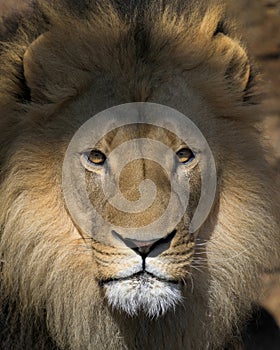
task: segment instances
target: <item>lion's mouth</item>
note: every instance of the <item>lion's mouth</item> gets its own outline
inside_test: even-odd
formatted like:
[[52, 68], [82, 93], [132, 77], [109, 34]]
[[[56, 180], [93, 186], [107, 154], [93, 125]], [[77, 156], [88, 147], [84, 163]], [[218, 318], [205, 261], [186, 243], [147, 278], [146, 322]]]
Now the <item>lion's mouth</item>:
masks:
[[[143, 312], [151, 318], [160, 316], [165, 313], [170, 309], [174, 309], [183, 299], [183, 286], [182, 279], [178, 279], [178, 273], [175, 278], [166, 271], [166, 266], [170, 266], [170, 259], [158, 257], [161, 253], [169, 248], [171, 242], [177, 231], [174, 230], [163, 238], [143, 241], [121, 237], [117, 232], [113, 231], [113, 236], [119, 239], [129, 248], [133, 250], [136, 254], [131, 258], [133, 262], [127, 264], [124, 260], [123, 268], [118, 274], [99, 280], [99, 285], [102, 289], [110, 307], [119, 311], [123, 311], [132, 316], [136, 315]], [[171, 264], [173, 263], [171, 258]]]
[[117, 278], [112, 278], [101, 280], [100, 279], [99, 284], [101, 287], [111, 282], [118, 282], [132, 280], [143, 280], [143, 278], [145, 278], [149, 277], [158, 281], [172, 284], [177, 285], [180, 283], [178, 280], [168, 279], [164, 279], [166, 278], [159, 277], [151, 273], [144, 270], [135, 273], [128, 276]]

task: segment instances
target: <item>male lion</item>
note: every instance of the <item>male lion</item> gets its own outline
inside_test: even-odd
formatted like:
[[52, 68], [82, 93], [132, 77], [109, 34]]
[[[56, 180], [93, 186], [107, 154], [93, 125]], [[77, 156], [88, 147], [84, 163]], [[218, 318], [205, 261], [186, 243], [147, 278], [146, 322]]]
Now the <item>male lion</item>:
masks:
[[[0, 69], [1, 152], [0, 215], [1, 234], [0, 333], [1, 349], [218, 349], [227, 346], [238, 347], [241, 327], [249, 315], [259, 290], [259, 274], [278, 265], [280, 256], [279, 213], [279, 197], [273, 191], [274, 174], [269, 167], [256, 125], [261, 116], [256, 87], [256, 75], [234, 26], [221, 3], [217, 1], [96, 0], [92, 1], [39, 1], [19, 21], [16, 33], [9, 33], [1, 48]], [[84, 231], [67, 207], [62, 183], [64, 158], [68, 146], [77, 129], [92, 116], [110, 107], [131, 102], [146, 102], [167, 105], [186, 115], [198, 126], [213, 152], [217, 173], [217, 189], [214, 203], [204, 223], [193, 233], [190, 229], [190, 223], [203, 192], [199, 163], [199, 150], [193, 150], [170, 130], [145, 123], [116, 128], [81, 156], [89, 200], [110, 220], [123, 227], [141, 227], [163, 214], [172, 191], [168, 183], [171, 174], [181, 181], [188, 178], [190, 187], [189, 205], [177, 226], [172, 227], [167, 223], [165, 232], [147, 239], [140, 235], [129, 236], [93, 222], [92, 235]], [[161, 155], [170, 172], [163, 171], [155, 161], [140, 158], [126, 165], [120, 175], [120, 189], [128, 201], [138, 202], [140, 182], [151, 180], [156, 184], [158, 193], [150, 207], [139, 214], [124, 214], [114, 208], [103, 195], [100, 178], [105, 176], [114, 182], [116, 170], [125, 153], [118, 153], [113, 164], [106, 160], [110, 153], [125, 142], [136, 138], [162, 141], [178, 155], [171, 159], [167, 153]], [[171, 211], [170, 221], [177, 215], [175, 206]]]

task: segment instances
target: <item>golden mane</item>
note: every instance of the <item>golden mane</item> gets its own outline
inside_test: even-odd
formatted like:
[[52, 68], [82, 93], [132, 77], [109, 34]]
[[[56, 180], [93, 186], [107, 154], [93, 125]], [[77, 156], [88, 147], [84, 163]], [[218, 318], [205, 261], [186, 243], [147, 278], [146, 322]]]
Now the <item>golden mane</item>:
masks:
[[[15, 102], [20, 97], [28, 99], [29, 90], [32, 89], [33, 101], [42, 100], [52, 105], [64, 103], [79, 94], [91, 84], [97, 72], [101, 73], [110, 67], [111, 71], [121, 79], [120, 68], [126, 71], [125, 79], [130, 81], [129, 88], [133, 91], [132, 100], [143, 101], [149, 97], [147, 76], [154, 72], [154, 80], [168, 78], [169, 71], [179, 70], [188, 71], [193, 85], [202, 90], [212, 102], [213, 108], [219, 108], [219, 114], [226, 116], [230, 111], [236, 118], [240, 112], [240, 99], [247, 105], [254, 102], [254, 91], [252, 82], [254, 77], [253, 67], [248, 72], [249, 59], [239, 39], [239, 35], [220, 1], [189, 1], [184, 4], [180, 1], [154, 3], [150, 2], [131, 2], [123, 1], [124, 5], [111, 1], [95, 2], [91, 5], [66, 5], [66, 1], [55, 2], [51, 5], [41, 0], [32, 14], [28, 13], [27, 20], [22, 19], [17, 33], [12, 40], [4, 45], [1, 63], [2, 76], [1, 93], [2, 99], [12, 95]], [[37, 66], [41, 66], [39, 77], [28, 76], [28, 71], [24, 73], [23, 55], [30, 50], [29, 55], [36, 55], [33, 65], [33, 74], [37, 73]], [[41, 43], [32, 43], [44, 32]], [[242, 90], [238, 87], [243, 78], [245, 82]], [[77, 29], [69, 37], [69, 28]], [[218, 95], [223, 104], [216, 100]], [[204, 76], [208, 70], [206, 83]], [[216, 40], [221, 34], [225, 37]], [[236, 109], [236, 114], [231, 110]], [[55, 60], [51, 59], [55, 54]], [[208, 86], [212, 87], [210, 92]]]
[[[28, 18], [19, 20], [19, 29], [14, 33], [7, 34], [7, 41], [1, 44], [0, 74], [0, 181], [1, 272], [0, 283], [0, 343], [2, 349], [139, 349], [221, 349], [226, 342], [233, 343], [252, 306], [259, 288], [259, 273], [279, 264], [280, 254], [279, 216], [280, 204], [273, 188], [274, 175], [270, 169], [255, 124], [261, 117], [255, 72], [233, 22], [220, 1], [115, 1], [103, 0], [81, 2], [66, 0], [35, 2]], [[87, 243], [79, 234], [65, 207], [61, 189], [61, 168], [66, 147], [78, 125], [72, 117], [79, 110], [81, 117], [80, 123], [90, 115], [118, 103], [150, 101], [162, 103], [184, 111], [185, 95], [188, 89], [195, 91], [194, 101], [203, 101], [193, 107], [195, 113], [192, 117], [207, 138], [217, 160], [219, 191], [214, 207], [202, 230], [206, 236], [213, 232], [206, 245], [201, 245], [208, 262], [201, 267], [198, 255], [191, 281], [186, 282], [184, 303], [157, 320], [152, 320], [141, 314], [137, 317], [130, 318], [109, 308], [97, 282], [96, 263]], [[89, 107], [94, 96], [94, 107]]]

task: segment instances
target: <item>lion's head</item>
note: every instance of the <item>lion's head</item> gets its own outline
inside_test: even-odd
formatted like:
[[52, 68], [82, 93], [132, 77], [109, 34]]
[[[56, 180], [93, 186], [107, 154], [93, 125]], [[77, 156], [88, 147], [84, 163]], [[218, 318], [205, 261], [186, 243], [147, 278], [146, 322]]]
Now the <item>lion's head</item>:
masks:
[[[16, 348], [127, 349], [141, 348], [164, 349], [193, 349], [218, 348], [231, 341], [248, 312], [259, 288], [259, 274], [279, 262], [279, 200], [273, 190], [273, 175], [265, 159], [265, 153], [255, 126], [261, 115], [257, 101], [254, 69], [223, 6], [217, 1], [162, 2], [159, 7], [157, 1], [99, 1], [77, 5], [73, 2], [61, 0], [54, 2], [39, 1], [29, 19], [20, 22], [18, 33], [3, 46], [0, 61], [1, 163], [0, 208], [1, 246], [1, 341], [5, 349]], [[79, 153], [71, 153], [71, 143], [77, 132], [92, 116], [108, 116], [109, 131], [104, 134], [98, 129], [81, 128], [86, 133], [97, 133], [97, 142], [77, 142]], [[208, 187], [203, 186], [203, 171], [207, 169], [210, 152], [215, 161], [215, 192], [208, 212], [203, 206]], [[121, 125], [112, 110], [112, 106], [130, 106], [134, 102], [138, 118], [128, 125]], [[200, 130], [203, 142], [197, 143], [197, 134], [174, 118], [172, 113], [180, 113]], [[196, 209], [200, 204], [207, 215], [192, 229]], [[145, 228], [164, 216], [157, 230]], [[154, 116], [165, 121], [160, 125], [151, 122]], [[145, 106], [159, 106], [158, 110], [145, 110]], [[82, 178], [72, 177], [76, 170]], [[149, 156], [145, 158], [147, 143]]]

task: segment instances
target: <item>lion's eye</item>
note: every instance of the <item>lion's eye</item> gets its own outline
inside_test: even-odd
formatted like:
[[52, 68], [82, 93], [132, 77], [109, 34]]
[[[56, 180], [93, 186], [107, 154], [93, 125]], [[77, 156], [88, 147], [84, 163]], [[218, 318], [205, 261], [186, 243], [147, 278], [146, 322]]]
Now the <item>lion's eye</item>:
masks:
[[96, 165], [103, 165], [106, 160], [106, 157], [101, 151], [93, 149], [88, 155], [88, 161]]
[[186, 148], [183, 148], [177, 152], [177, 156], [180, 163], [185, 164], [191, 161], [195, 157], [193, 153], [190, 149]]

